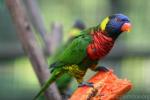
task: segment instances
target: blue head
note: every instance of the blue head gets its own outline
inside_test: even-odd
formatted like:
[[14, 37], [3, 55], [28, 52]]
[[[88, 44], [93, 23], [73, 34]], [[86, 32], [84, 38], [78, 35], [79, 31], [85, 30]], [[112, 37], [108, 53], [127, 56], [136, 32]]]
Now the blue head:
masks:
[[131, 27], [131, 25], [128, 17], [122, 14], [114, 14], [114, 15], [107, 17], [103, 20], [100, 26], [101, 30], [106, 32], [108, 34], [106, 35], [115, 39], [123, 32], [127, 32], [130, 31]]
[[85, 27], [84, 21], [83, 23], [82, 20], [78, 20], [80, 19], [76, 20], [73, 26], [73, 27], [81, 30], [85, 29], [86, 25]]

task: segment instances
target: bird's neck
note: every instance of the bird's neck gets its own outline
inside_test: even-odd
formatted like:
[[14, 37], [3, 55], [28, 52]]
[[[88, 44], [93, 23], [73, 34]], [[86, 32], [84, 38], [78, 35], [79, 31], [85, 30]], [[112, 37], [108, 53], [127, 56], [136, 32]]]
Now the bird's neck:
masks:
[[92, 30], [91, 33], [92, 38], [92, 42], [88, 45], [87, 51], [89, 58], [91, 58], [93, 60], [98, 60], [102, 58], [109, 53], [109, 52], [112, 48], [114, 44], [115, 39], [114, 41], [111, 37], [106, 36], [106, 33], [100, 30]]

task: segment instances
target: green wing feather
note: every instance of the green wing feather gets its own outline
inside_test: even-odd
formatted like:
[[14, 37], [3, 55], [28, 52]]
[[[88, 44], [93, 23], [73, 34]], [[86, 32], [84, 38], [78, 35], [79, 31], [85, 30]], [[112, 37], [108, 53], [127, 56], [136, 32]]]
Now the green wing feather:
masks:
[[84, 30], [86, 31], [82, 31], [81, 34], [82, 35], [80, 35], [73, 39], [73, 40], [61, 54], [58, 58], [58, 60], [49, 67], [52, 68], [52, 72], [56, 67], [60, 67], [65, 65], [78, 64], [83, 61], [83, 59], [87, 56], [86, 49], [90, 42], [91, 42], [92, 38], [90, 34], [89, 35], [89, 30]]
[[91, 41], [91, 36], [87, 34], [82, 34], [84, 35], [81, 35], [73, 40], [71, 44], [67, 47], [61, 55], [60, 54], [59, 61], [60, 61], [66, 64], [78, 64], [87, 56], [86, 49], [89, 44]]

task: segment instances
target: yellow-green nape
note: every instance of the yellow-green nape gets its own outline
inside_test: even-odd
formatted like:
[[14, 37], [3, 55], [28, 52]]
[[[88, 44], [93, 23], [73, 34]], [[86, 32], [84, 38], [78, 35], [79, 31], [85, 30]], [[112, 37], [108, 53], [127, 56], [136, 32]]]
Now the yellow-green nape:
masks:
[[69, 35], [72, 37], [80, 35], [81, 30], [77, 28], [74, 28], [70, 30]]
[[103, 32], [105, 30], [106, 26], [109, 21], [109, 17], [106, 17], [102, 22], [100, 25], [100, 28]]

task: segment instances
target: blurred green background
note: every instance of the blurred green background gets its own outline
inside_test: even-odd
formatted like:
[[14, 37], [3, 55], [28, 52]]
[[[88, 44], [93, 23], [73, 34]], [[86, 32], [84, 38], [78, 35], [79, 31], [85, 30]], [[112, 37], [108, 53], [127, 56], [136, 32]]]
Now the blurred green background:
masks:
[[[150, 35], [150, 17], [149, 19], [150, 14], [149, 12], [150, 6], [150, 1], [146, 0], [38, 0], [37, 2], [46, 28], [49, 33], [51, 30], [50, 26], [52, 22], [57, 22], [63, 25], [63, 43], [67, 40], [69, 36], [68, 33], [76, 19], [79, 19], [83, 21], [87, 27], [91, 27], [91, 26], [99, 24], [103, 18], [111, 14], [116, 13], [122, 13], [128, 16], [131, 20], [133, 27], [132, 31], [129, 33], [121, 35], [117, 41], [113, 49], [109, 55], [105, 59], [100, 62], [101, 65], [111, 67], [117, 75], [121, 78], [126, 78], [133, 83], [133, 89], [126, 95], [121, 99], [128, 100], [150, 100], [150, 73], [150, 39], [149, 41]], [[40, 88], [37, 79], [29, 61], [27, 57], [25, 56], [18, 38], [17, 37], [16, 32], [7, 8], [6, 9], [5, 0], [0, 0], [0, 100], [30, 100], [37, 92]], [[72, 80], [71, 88], [74, 89], [78, 86], [75, 84], [75, 80]], [[85, 77], [87, 79], [93, 74], [90, 70]]]

